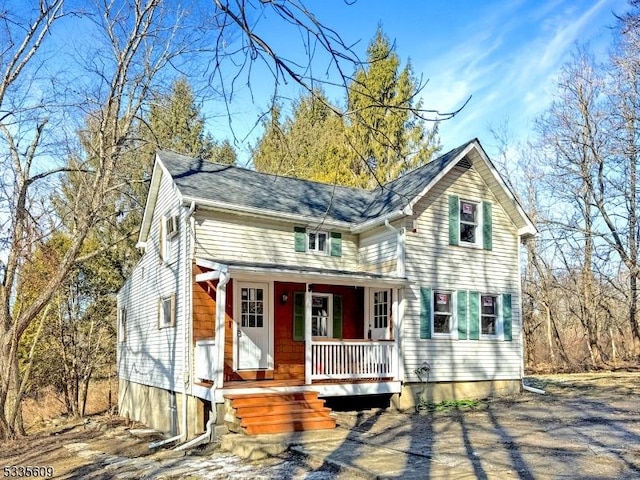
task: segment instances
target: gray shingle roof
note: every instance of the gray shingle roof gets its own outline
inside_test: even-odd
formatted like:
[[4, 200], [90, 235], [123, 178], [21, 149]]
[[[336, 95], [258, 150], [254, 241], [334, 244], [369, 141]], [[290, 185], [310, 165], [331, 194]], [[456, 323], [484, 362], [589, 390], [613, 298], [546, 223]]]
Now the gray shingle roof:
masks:
[[330, 185], [306, 180], [262, 173], [247, 169], [214, 163], [165, 151], [158, 152], [158, 156], [171, 175], [182, 194], [187, 197], [242, 207], [260, 209], [274, 212], [320, 218], [326, 215], [330, 220], [353, 223], [360, 223], [401, 209], [425, 188], [427, 184], [475, 139], [374, 190], [369, 190]]

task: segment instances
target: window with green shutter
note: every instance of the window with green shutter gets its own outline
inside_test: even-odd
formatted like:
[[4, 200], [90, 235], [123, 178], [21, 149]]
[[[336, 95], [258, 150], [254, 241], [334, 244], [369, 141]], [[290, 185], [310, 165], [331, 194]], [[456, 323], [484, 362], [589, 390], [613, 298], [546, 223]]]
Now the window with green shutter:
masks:
[[343, 318], [343, 307], [342, 296], [338, 295], [333, 295], [333, 327], [332, 338], [342, 338]]
[[305, 292], [294, 292], [294, 296], [293, 327], [293, 341], [304, 341], [305, 337], [304, 329], [305, 325]]
[[341, 233], [337, 232], [331, 232], [330, 236], [331, 238], [330, 255], [334, 257], [342, 257], [342, 240]]
[[491, 202], [483, 201], [482, 204], [483, 211], [482, 220], [483, 248], [486, 250], [492, 250], [492, 206]]
[[449, 195], [449, 245], [474, 246], [481, 247], [487, 250], [492, 250], [492, 203], [487, 201], [481, 202], [461, 199], [455, 195]]
[[294, 227], [294, 243], [296, 252], [306, 252], [307, 235], [305, 227]]
[[449, 195], [449, 245], [459, 245], [459, 198], [454, 195]]
[[420, 287], [420, 339], [431, 339], [431, 309], [432, 289], [427, 287]]
[[512, 298], [511, 294], [502, 294], [502, 317], [503, 323], [504, 341], [512, 341]]
[[458, 339], [462, 340], [467, 339], [468, 331], [467, 324], [468, 318], [467, 312], [468, 308], [467, 301], [467, 292], [463, 290], [457, 292], [457, 319], [458, 335]]
[[469, 292], [469, 307], [468, 330], [468, 338], [471, 340], [479, 340], [480, 330], [480, 296], [479, 292]]

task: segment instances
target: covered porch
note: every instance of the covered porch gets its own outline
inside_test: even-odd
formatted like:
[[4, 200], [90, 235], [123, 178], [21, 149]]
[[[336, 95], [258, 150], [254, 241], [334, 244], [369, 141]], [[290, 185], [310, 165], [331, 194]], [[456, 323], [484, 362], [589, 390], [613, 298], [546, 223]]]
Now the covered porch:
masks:
[[407, 280], [401, 278], [360, 272], [313, 271], [266, 265], [225, 264], [199, 259], [194, 266], [193, 303], [195, 390], [210, 389], [206, 396], [218, 398], [233, 393], [266, 391], [283, 392], [316, 391], [321, 396], [367, 395], [399, 392], [401, 387], [399, 331], [402, 308], [402, 288]]

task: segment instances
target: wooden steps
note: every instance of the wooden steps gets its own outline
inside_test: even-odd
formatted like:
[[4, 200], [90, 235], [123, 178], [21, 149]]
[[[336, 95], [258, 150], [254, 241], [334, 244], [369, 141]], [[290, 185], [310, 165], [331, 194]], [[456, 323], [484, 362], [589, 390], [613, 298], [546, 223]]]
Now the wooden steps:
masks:
[[225, 396], [225, 402], [227, 406], [227, 412], [225, 419], [230, 430], [245, 433], [249, 435], [269, 434], [308, 430], [333, 429], [336, 425], [336, 420], [330, 415], [331, 409], [324, 407], [324, 400], [319, 399], [317, 392], [300, 392], [296, 393], [240, 394], [233, 394]]

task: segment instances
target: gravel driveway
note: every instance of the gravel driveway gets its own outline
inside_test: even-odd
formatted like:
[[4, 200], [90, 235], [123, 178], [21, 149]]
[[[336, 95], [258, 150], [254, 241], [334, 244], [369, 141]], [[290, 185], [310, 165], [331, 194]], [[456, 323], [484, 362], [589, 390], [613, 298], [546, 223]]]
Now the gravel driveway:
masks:
[[148, 450], [149, 439], [133, 438], [120, 418], [96, 417], [88, 424], [61, 424], [16, 442], [0, 444], [0, 472], [11, 466], [53, 466], [56, 478], [110, 479], [116, 478], [263, 479], [296, 479], [323, 480], [337, 478], [497, 478], [545, 479], [550, 478], [623, 479], [640, 477], [640, 373], [625, 373], [534, 376], [527, 382], [547, 391], [547, 396], [528, 393], [512, 397], [488, 400], [472, 410], [431, 411], [399, 413], [374, 410], [361, 412], [337, 412], [339, 428], [298, 441], [290, 437], [291, 449], [280, 456], [257, 462], [249, 462], [222, 451], [214, 444], [186, 454], [165, 450], [153, 453]]

